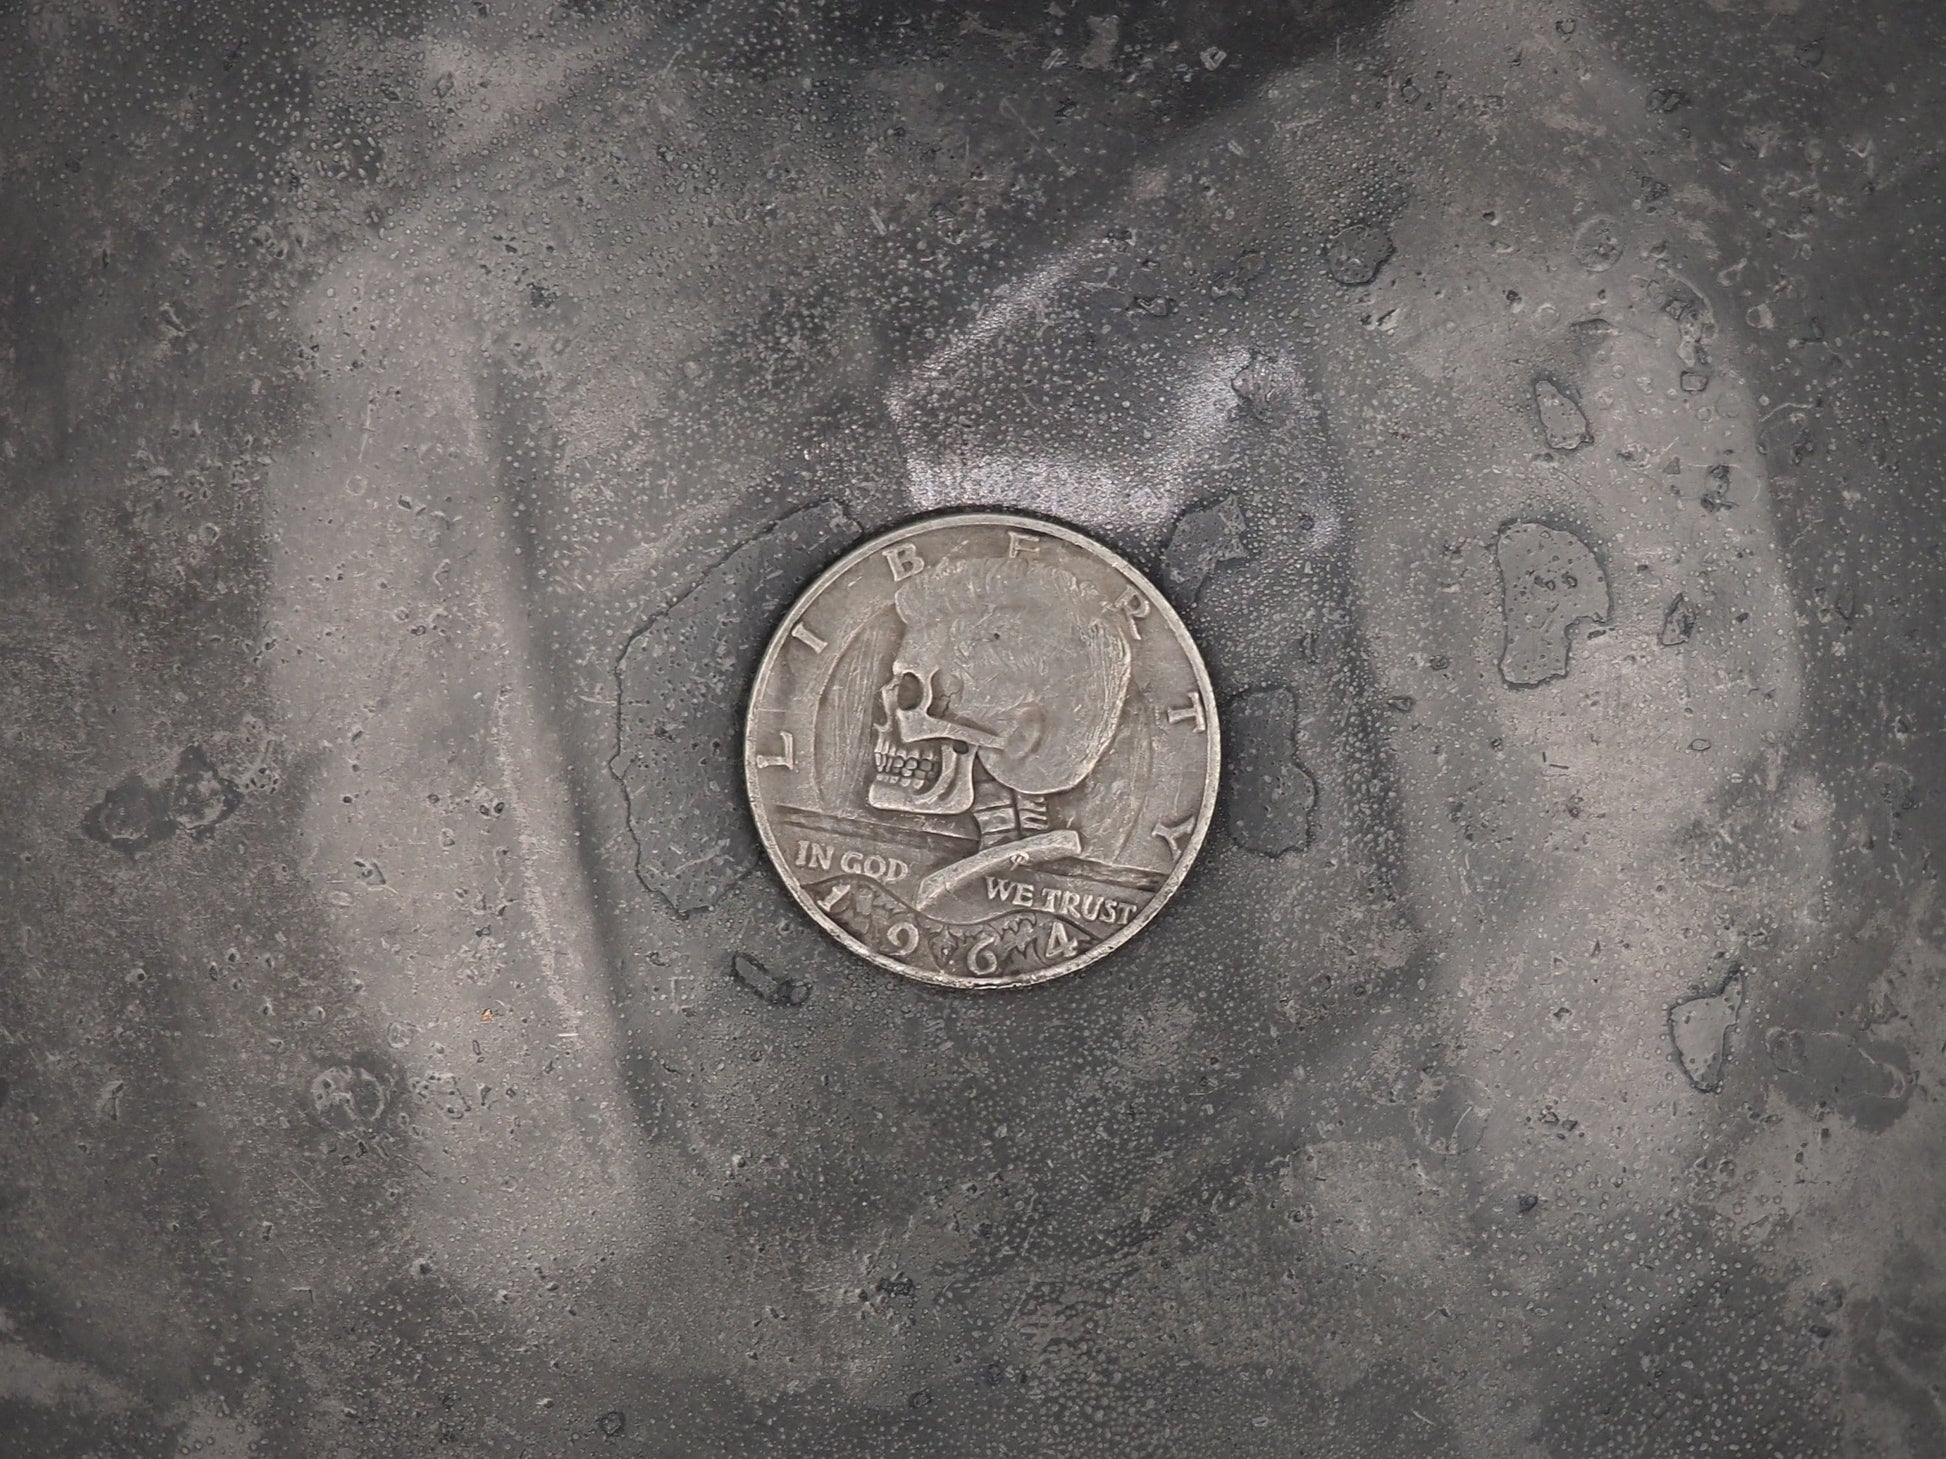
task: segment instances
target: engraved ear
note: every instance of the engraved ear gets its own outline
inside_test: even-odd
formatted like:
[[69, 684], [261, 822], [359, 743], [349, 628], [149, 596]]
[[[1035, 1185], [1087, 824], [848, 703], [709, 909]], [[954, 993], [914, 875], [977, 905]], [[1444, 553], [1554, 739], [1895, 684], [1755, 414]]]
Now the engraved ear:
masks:
[[1045, 741], [1047, 732], [1047, 712], [1045, 706], [1037, 701], [1018, 706], [1010, 713], [1011, 722], [1006, 730], [1002, 753], [1015, 760], [1023, 759], [1036, 753]]

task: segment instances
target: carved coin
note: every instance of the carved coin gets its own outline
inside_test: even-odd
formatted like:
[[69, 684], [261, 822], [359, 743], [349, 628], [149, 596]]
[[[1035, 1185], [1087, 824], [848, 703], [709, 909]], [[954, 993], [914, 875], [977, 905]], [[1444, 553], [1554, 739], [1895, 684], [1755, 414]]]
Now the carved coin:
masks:
[[882, 967], [931, 984], [976, 989], [1028, 986], [1089, 965], [1125, 943], [1158, 913], [1184, 880], [1210, 824], [1220, 761], [1219, 729], [1209, 675], [1181, 620], [1157, 590], [1117, 554], [1064, 525], [1012, 514], [967, 513], [916, 520], [856, 547], [817, 578], [778, 625], [756, 676], [746, 723], [745, 780], [759, 833], [786, 887], [816, 922], [848, 948]]

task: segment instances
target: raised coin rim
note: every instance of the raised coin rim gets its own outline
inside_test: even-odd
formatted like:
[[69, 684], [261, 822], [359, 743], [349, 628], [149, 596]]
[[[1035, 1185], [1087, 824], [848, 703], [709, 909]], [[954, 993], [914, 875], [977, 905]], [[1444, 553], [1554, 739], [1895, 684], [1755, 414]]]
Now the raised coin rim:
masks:
[[[745, 705], [743, 770], [746, 805], [773, 868], [789, 894], [813, 921], [846, 949], [878, 967], [928, 985], [964, 991], [995, 992], [1038, 985], [1084, 969], [1129, 943], [1173, 899], [1200, 853], [1214, 816], [1222, 761], [1221, 730], [1215, 692], [1199, 646], [1167, 596], [1120, 553], [1066, 523], [1022, 512], [944, 512], [913, 519], [863, 540], [821, 572], [790, 603], [766, 643]], [[878, 953], [835, 923], [795, 881], [758, 798], [752, 720], [793, 622], [837, 579], [864, 559], [897, 541], [951, 527], [1024, 528], [1059, 538], [1084, 551], [1099, 555], [1147, 596], [1185, 651], [1206, 706], [1208, 745], [1205, 784], [1195, 826], [1176, 866], [1137, 916], [1128, 925], [1083, 954], [1052, 968], [995, 980], [936, 973], [911, 967]]]

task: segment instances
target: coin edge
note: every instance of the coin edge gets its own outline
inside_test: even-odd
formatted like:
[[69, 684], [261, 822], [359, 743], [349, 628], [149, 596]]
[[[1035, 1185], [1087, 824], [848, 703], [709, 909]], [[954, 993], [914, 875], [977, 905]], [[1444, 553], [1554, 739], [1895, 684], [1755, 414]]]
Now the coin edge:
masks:
[[[1168, 596], [1118, 550], [1059, 520], [1020, 512], [948, 511], [913, 519], [860, 540], [820, 572], [793, 597], [766, 640], [746, 696], [742, 718], [744, 803], [774, 873], [790, 897], [813, 922], [849, 952], [878, 968], [922, 984], [963, 992], [992, 993], [1038, 986], [1089, 968], [1134, 940], [1176, 896], [1196, 862], [1214, 821], [1222, 768], [1221, 715], [1203, 651]], [[1132, 922], [1082, 955], [1054, 967], [1003, 979], [981, 979], [938, 974], [909, 967], [877, 953], [829, 918], [789, 875], [787, 860], [759, 808], [754, 778], [756, 747], [750, 722], [792, 623], [837, 577], [887, 544], [951, 526], [1029, 528], [1058, 537], [1084, 552], [1109, 554], [1110, 566], [1142, 591], [1166, 614], [1165, 622], [1178, 636], [1206, 702], [1209, 743], [1203, 797], [1185, 853]]]

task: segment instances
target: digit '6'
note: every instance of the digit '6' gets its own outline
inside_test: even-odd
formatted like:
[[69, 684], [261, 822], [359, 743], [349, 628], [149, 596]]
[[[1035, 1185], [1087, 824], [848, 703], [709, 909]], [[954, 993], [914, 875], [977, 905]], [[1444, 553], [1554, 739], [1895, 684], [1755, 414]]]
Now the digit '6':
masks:
[[966, 966], [970, 974], [981, 977], [990, 976], [998, 970], [998, 961], [992, 950], [997, 940], [993, 933], [985, 933], [975, 940], [969, 949], [966, 958]]

